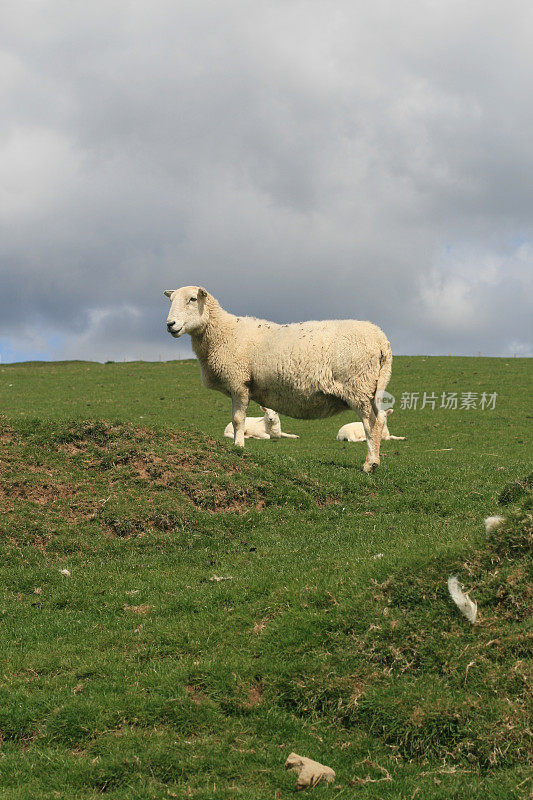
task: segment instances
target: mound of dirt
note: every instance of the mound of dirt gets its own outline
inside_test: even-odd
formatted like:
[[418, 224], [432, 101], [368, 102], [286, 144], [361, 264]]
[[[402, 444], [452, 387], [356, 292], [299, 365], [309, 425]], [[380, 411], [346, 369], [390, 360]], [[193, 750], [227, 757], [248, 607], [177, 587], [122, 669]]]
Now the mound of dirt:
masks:
[[2, 430], [3, 451], [0, 456], [0, 509], [13, 513], [22, 503], [46, 506], [63, 501], [63, 507], [76, 496], [97, 503], [100, 496], [125, 499], [145, 495], [146, 506], [156, 506], [153, 498], [166, 494], [175, 508], [190, 506], [211, 513], [242, 513], [250, 509], [261, 509], [265, 504], [258, 465], [249, 457], [236, 456], [220, 443], [199, 433], [150, 431], [129, 425], [113, 424], [103, 421], [88, 421], [63, 425], [37, 425], [33, 431]]

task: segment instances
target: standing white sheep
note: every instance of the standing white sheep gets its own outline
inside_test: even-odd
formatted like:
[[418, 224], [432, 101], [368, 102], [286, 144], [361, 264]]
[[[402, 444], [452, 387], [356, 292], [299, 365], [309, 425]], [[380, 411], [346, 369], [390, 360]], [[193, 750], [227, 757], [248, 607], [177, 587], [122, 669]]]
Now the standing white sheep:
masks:
[[[366, 440], [363, 424], [360, 422], [353, 422], [343, 425], [338, 431], [336, 439], [340, 441], [358, 442]], [[402, 436], [395, 436], [390, 434], [386, 420], [383, 427], [382, 434], [382, 440], [405, 440], [406, 437]], [[385, 413], [387, 417], [392, 413], [393, 409], [388, 409]]]
[[[244, 434], [245, 438], [266, 439], [295, 438], [299, 438], [299, 436], [286, 433], [281, 431], [281, 424], [278, 413], [261, 405], [261, 409], [265, 412], [263, 417], [246, 417]], [[224, 431], [224, 436], [230, 438], [234, 438], [234, 432], [233, 423], [229, 422]]]
[[379, 454], [382, 431], [387, 416], [377, 407], [376, 396], [386, 388], [391, 375], [392, 359], [390, 344], [382, 330], [372, 323], [352, 320], [314, 321], [282, 325], [250, 317], [238, 317], [226, 312], [204, 288], [195, 285], [165, 292], [172, 302], [167, 319], [167, 331], [176, 338], [188, 332], [200, 364], [202, 380], [206, 387], [217, 390], [231, 397], [234, 444], [244, 447], [246, 410], [250, 399], [292, 417], [308, 419], [326, 417], [350, 408], [356, 410], [363, 422], [367, 444], [367, 456], [362, 470], [372, 472], [380, 463]]

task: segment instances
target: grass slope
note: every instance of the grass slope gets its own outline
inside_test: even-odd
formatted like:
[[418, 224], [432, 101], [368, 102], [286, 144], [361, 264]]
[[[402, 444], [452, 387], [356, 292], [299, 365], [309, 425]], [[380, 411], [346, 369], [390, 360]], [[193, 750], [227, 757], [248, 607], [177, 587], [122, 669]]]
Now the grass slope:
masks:
[[[338, 775], [334, 789], [314, 788], [317, 795], [377, 798], [519, 798], [527, 796], [527, 614], [531, 512], [527, 485], [529, 363], [520, 359], [396, 358], [390, 389], [399, 398], [389, 427], [408, 440], [383, 444], [382, 469], [371, 477], [360, 472], [365, 445], [337, 443], [334, 435], [350, 414], [315, 423], [283, 419], [284, 428], [303, 438], [276, 442], [248, 441], [243, 454], [220, 436], [229, 418], [229, 400], [201, 388], [196, 362], [157, 364], [26, 364], [0, 367], [0, 535], [2, 678], [0, 689], [0, 788], [5, 800], [44, 798], [267, 798], [292, 796], [296, 777], [282, 768], [291, 749], [332, 766]], [[401, 392], [499, 392], [495, 410], [399, 410]], [[471, 628], [447, 596], [446, 579], [453, 571], [479, 602], [479, 623]], [[509, 516], [505, 527], [489, 538], [483, 532], [482, 517], [500, 510]]]

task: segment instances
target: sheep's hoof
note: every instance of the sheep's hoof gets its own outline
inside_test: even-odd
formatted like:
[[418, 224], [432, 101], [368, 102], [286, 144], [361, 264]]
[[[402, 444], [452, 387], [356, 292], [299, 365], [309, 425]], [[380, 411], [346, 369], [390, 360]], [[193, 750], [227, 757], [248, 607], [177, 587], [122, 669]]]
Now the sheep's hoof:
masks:
[[379, 466], [379, 462], [365, 462], [362, 468], [364, 472], [368, 474], [374, 472], [377, 467]]

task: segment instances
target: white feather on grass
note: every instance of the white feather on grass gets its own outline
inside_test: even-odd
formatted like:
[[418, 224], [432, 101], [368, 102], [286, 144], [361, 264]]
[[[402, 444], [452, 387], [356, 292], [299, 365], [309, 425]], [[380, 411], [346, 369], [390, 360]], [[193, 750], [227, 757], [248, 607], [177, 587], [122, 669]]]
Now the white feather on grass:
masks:
[[475, 623], [477, 616], [477, 603], [473, 602], [468, 595], [463, 592], [459, 584], [457, 577], [451, 575], [448, 580], [448, 588], [451, 598], [464, 616], [468, 619], [471, 624]]
[[504, 521], [504, 517], [500, 516], [489, 516], [484, 520], [486, 533], [489, 533], [495, 530], [501, 526]]

